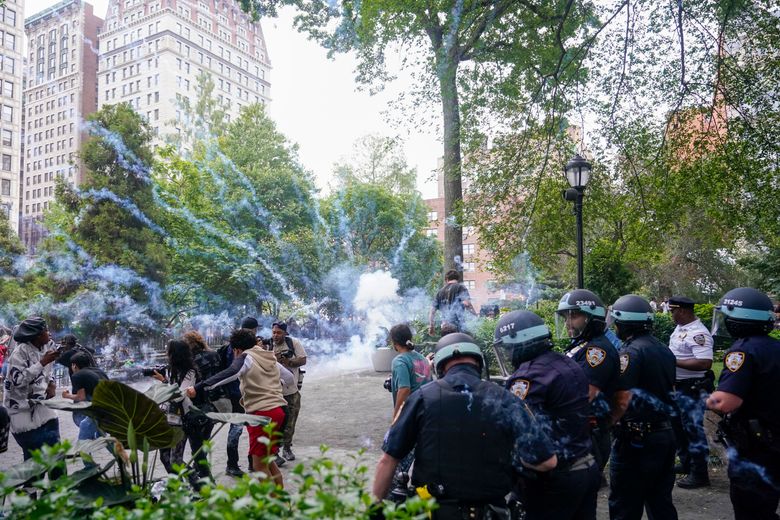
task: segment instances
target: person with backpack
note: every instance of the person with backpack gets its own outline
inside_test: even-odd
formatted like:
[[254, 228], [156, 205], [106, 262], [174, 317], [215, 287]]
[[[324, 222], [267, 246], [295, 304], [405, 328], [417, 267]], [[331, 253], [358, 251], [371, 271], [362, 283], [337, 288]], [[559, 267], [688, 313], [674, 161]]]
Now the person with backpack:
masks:
[[[189, 346], [197, 369], [201, 380], [205, 380], [215, 375], [223, 369], [219, 353], [209, 347], [201, 334], [196, 331], [191, 331], [184, 334], [182, 338]], [[231, 413], [233, 408], [224, 388], [220, 387], [207, 393], [204, 400], [202, 400], [206, 408], [202, 411], [217, 411], [221, 413]]]
[[465, 310], [476, 316], [477, 314], [471, 302], [470, 295], [465, 285], [460, 282], [460, 274], [455, 270], [449, 270], [445, 276], [446, 285], [438, 291], [429, 314], [429, 334], [435, 335], [435, 317], [437, 312], [441, 312], [441, 324], [442, 328], [448, 325], [455, 327], [458, 332], [465, 332]]
[[72, 367], [72, 358], [77, 354], [82, 353], [89, 361], [88, 367], [98, 367], [95, 358], [95, 351], [88, 347], [80, 345], [76, 336], [72, 334], [66, 334], [60, 338], [60, 344], [61, 348], [60, 355], [55, 362], [67, 368], [70, 378], [72, 378], [74, 373]]

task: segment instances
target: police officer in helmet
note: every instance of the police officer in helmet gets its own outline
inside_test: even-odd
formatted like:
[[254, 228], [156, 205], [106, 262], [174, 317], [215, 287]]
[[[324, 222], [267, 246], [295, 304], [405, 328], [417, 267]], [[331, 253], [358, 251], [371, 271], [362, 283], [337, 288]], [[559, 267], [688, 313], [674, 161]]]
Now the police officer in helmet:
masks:
[[521, 497], [529, 520], [540, 519], [595, 519], [597, 495], [600, 480], [598, 467], [592, 454], [588, 420], [590, 411], [588, 397], [588, 380], [580, 366], [572, 359], [552, 350], [551, 331], [540, 317], [529, 311], [513, 311], [503, 316], [496, 326], [494, 348], [503, 366], [511, 365], [514, 371], [507, 381], [507, 388], [524, 402], [549, 431], [558, 461], [556, 469], [544, 475], [525, 472], [521, 480]]
[[397, 464], [411, 449], [415, 449], [415, 466], [411, 481], [416, 488], [425, 487], [437, 500], [439, 507], [433, 514], [433, 519], [473, 518], [477, 519], [508, 518], [505, 497], [511, 490], [518, 471], [527, 466], [541, 472], [554, 468], [557, 461], [549, 440], [518, 400], [501, 387], [479, 378], [485, 363], [480, 350], [471, 336], [463, 333], [452, 333], [440, 339], [436, 346], [433, 363], [439, 379], [423, 386], [409, 396], [387, 435], [383, 454], [376, 468], [373, 493], [379, 500], [386, 496]]
[[576, 361], [586, 374], [589, 383], [588, 397], [591, 404], [589, 420], [593, 453], [600, 471], [603, 471], [609, 457], [611, 446], [609, 423], [610, 413], [610, 403], [619, 378], [619, 359], [617, 350], [605, 335], [607, 310], [599, 297], [589, 290], [578, 289], [565, 294], [559, 302], [556, 314], [556, 332], [559, 338], [569, 338], [570, 343], [565, 354]]
[[649, 518], [676, 520], [678, 516], [672, 501], [672, 491], [675, 481], [675, 439], [671, 421], [673, 408], [672, 393], [674, 389], [676, 358], [667, 347], [651, 335], [654, 314], [648, 302], [642, 297], [630, 294], [619, 298], [612, 307], [610, 318], [614, 323], [617, 335], [623, 342], [620, 352], [620, 375], [612, 406], [612, 420], [617, 424], [610, 465], [610, 483], [609, 510], [611, 520], [640, 520], [646, 507]]
[[708, 408], [729, 415], [722, 426], [736, 450], [729, 453], [730, 496], [736, 520], [778, 519], [777, 510], [780, 497], [780, 421], [780, 341], [767, 336], [775, 324], [772, 303], [768, 296], [752, 288], [737, 288], [725, 293], [714, 312], [712, 334], [731, 338], [735, 341], [726, 352], [718, 386], [706, 402]]

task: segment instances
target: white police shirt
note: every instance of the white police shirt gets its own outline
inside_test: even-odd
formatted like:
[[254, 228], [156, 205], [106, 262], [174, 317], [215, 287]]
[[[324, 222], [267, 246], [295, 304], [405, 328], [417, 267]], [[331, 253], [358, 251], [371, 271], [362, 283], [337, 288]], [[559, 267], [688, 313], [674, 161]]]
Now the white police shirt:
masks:
[[[670, 338], [669, 347], [672, 352], [678, 360], [693, 359], [713, 359], [713, 340], [709, 331], [706, 327], [699, 319], [695, 319], [694, 321], [685, 325], [677, 325]], [[706, 371], [692, 371], [678, 366], [676, 369], [676, 380], [704, 377]]]

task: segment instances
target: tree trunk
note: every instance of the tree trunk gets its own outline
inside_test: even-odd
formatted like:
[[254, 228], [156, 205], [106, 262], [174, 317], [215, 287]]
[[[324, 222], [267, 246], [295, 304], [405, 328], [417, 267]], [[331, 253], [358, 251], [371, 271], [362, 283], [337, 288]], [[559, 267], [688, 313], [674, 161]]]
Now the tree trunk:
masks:
[[444, 147], [443, 172], [445, 222], [444, 241], [444, 260], [443, 264], [445, 272], [451, 269], [462, 271], [462, 262], [463, 256], [461, 220], [457, 214], [462, 200], [460, 130], [459, 102], [457, 87], [457, 62], [446, 65], [440, 68], [439, 78], [443, 112]]

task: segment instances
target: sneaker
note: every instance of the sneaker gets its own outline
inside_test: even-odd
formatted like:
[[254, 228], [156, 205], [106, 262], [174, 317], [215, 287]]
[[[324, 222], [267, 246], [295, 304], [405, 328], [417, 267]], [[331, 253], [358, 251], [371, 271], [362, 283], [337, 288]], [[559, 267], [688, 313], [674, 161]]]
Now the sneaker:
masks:
[[278, 467], [282, 467], [287, 461], [286, 459], [279, 455], [277, 455], [275, 461], [275, 462]]
[[294, 454], [289, 447], [285, 447], [283, 450], [283, 455], [286, 460], [290, 461], [294, 461], [296, 458]]
[[231, 476], [236, 478], [240, 478], [244, 476], [245, 473], [237, 466], [234, 467], [228, 466], [225, 471], [226, 475]]
[[684, 489], [693, 489], [710, 486], [710, 481], [708, 475], [699, 475], [689, 474], [682, 478], [677, 481], [677, 486]]

